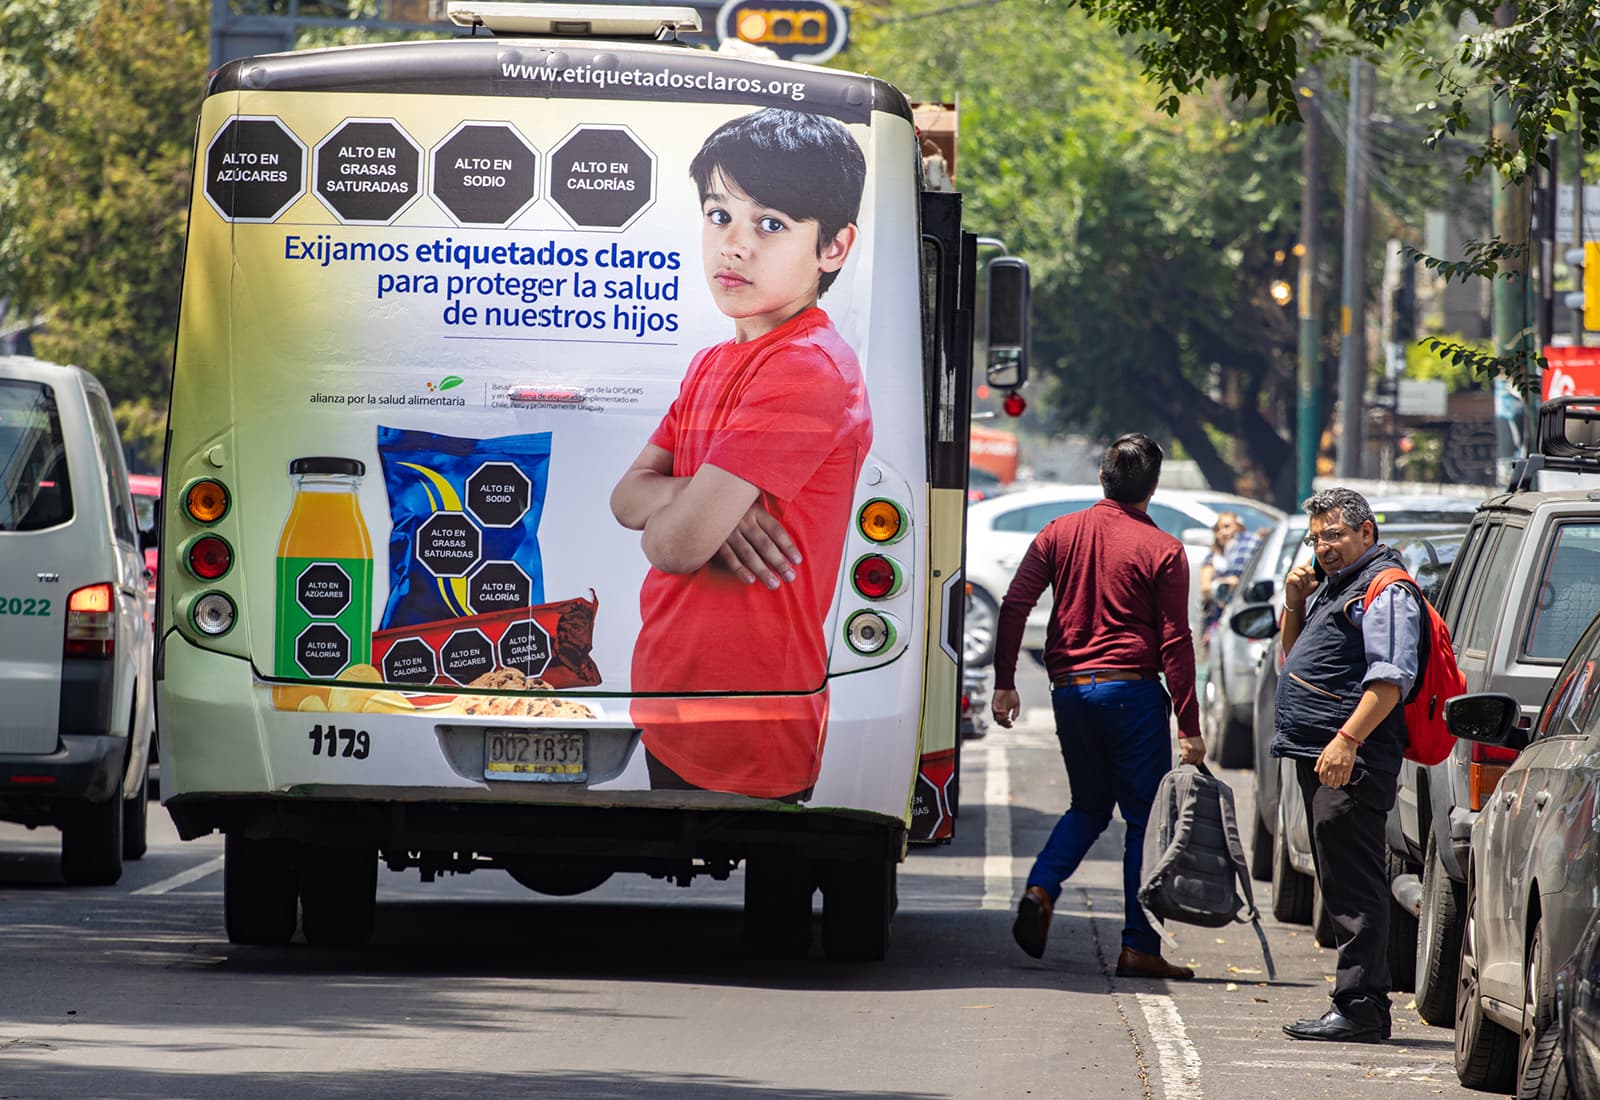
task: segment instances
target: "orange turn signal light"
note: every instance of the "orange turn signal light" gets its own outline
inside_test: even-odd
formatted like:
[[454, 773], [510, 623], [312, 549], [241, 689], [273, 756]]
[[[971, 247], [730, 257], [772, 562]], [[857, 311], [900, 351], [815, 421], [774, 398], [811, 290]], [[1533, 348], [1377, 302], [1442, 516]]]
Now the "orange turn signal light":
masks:
[[220, 482], [210, 479], [202, 479], [195, 482], [186, 490], [184, 498], [184, 507], [189, 516], [197, 522], [207, 524], [216, 522], [228, 511], [229, 497], [227, 490]]
[[863, 505], [858, 516], [858, 526], [863, 536], [873, 542], [886, 543], [894, 540], [901, 534], [905, 524], [905, 515], [898, 505], [884, 498], [876, 498]]

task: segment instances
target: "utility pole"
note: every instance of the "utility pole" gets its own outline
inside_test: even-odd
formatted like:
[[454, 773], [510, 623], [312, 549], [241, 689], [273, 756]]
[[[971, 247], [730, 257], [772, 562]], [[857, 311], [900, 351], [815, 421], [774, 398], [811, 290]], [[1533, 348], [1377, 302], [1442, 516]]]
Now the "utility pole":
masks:
[[1347, 129], [1340, 328], [1339, 389], [1341, 438], [1337, 454], [1337, 475], [1342, 479], [1360, 478], [1363, 443], [1364, 394], [1367, 371], [1365, 302], [1367, 288], [1370, 154], [1368, 140], [1375, 74], [1369, 62], [1358, 59], [1351, 61], [1349, 111]]
[[1302, 175], [1300, 246], [1298, 279], [1297, 446], [1296, 504], [1312, 495], [1319, 439], [1321, 375], [1321, 305], [1316, 276], [1319, 256], [1321, 145], [1321, 110], [1316, 98], [1317, 72], [1312, 67], [1303, 75], [1298, 99], [1303, 137], [1301, 165]]
[[[1497, 357], [1516, 356], [1527, 362], [1532, 333], [1529, 317], [1528, 275], [1531, 213], [1531, 189], [1526, 175], [1521, 181], [1497, 180], [1491, 195], [1493, 234], [1510, 249], [1498, 276], [1493, 280], [1492, 305], [1494, 350]], [[1524, 409], [1503, 376], [1494, 380], [1496, 418], [1497, 472], [1502, 481], [1508, 479], [1513, 462], [1527, 451], [1523, 429]], [[1504, 148], [1516, 146], [1514, 107], [1505, 89], [1494, 90], [1491, 113], [1493, 140]], [[1509, 27], [1516, 21], [1516, 4], [1503, 4], [1495, 10], [1494, 22], [1497, 28]]]

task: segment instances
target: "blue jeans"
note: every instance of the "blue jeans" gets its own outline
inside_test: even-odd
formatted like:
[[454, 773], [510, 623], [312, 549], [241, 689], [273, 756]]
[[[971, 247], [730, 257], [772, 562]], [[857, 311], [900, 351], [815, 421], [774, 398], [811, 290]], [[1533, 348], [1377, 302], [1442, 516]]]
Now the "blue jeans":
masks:
[[1158, 784], [1171, 766], [1168, 695], [1158, 680], [1137, 680], [1061, 686], [1052, 695], [1058, 737], [1069, 780], [1072, 804], [1053, 829], [1029, 874], [1027, 885], [1044, 888], [1054, 902], [1063, 885], [1110, 822], [1114, 805], [1126, 823], [1123, 869], [1125, 913], [1122, 944], [1141, 952], [1159, 953], [1160, 941], [1138, 901], [1145, 830]]

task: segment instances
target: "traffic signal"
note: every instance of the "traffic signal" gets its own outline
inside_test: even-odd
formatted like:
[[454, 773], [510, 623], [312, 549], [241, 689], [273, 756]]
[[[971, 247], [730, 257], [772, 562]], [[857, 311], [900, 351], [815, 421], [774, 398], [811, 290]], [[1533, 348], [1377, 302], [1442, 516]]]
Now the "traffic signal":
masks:
[[1584, 243], [1582, 276], [1584, 327], [1590, 330], [1600, 330], [1600, 242], [1589, 241]]
[[752, 44], [798, 46], [822, 46], [830, 40], [829, 13], [820, 7], [744, 7], [737, 14], [736, 29], [739, 38]]

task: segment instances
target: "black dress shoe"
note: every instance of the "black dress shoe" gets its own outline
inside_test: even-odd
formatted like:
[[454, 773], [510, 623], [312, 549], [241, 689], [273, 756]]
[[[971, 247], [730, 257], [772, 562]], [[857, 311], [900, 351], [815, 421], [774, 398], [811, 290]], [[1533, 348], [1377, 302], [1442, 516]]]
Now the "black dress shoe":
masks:
[[1321, 1017], [1301, 1020], [1283, 1027], [1284, 1033], [1292, 1038], [1303, 1040], [1366, 1043], [1379, 1043], [1389, 1038], [1390, 1028], [1388, 1020], [1359, 1021], [1343, 1015], [1337, 1008], [1332, 1008]]
[[1013, 936], [1020, 947], [1032, 958], [1041, 958], [1044, 951], [1054, 904], [1044, 889], [1038, 886], [1028, 886], [1021, 900], [1013, 926]]

